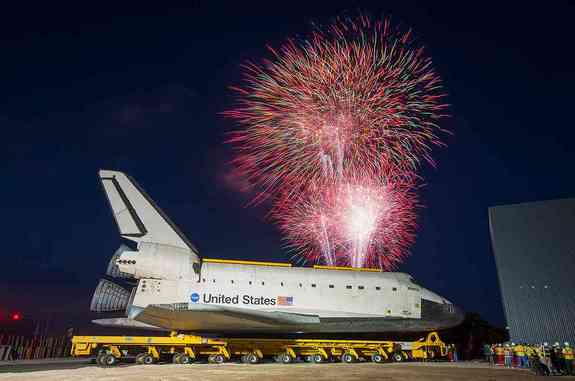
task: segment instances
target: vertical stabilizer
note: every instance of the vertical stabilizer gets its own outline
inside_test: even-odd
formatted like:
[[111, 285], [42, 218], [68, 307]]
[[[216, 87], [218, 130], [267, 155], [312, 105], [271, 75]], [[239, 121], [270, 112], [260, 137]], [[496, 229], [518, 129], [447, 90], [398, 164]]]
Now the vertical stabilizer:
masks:
[[99, 175], [121, 235], [125, 238], [140, 243], [152, 243], [171, 246], [188, 250], [197, 257], [198, 253], [196, 249], [183, 234], [133, 179], [121, 172], [109, 170], [100, 170]]

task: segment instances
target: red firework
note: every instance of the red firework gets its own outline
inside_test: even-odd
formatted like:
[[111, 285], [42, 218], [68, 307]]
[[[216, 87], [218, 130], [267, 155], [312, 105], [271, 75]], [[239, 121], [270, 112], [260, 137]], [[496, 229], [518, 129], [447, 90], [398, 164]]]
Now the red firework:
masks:
[[442, 145], [439, 135], [443, 131], [437, 124], [445, 109], [440, 81], [423, 49], [413, 43], [410, 34], [391, 27], [389, 20], [374, 22], [362, 16], [356, 19], [337, 20], [329, 29], [316, 31], [305, 41], [288, 40], [279, 50], [269, 48], [273, 57], [262, 64], [249, 63], [244, 65], [245, 82], [242, 87], [233, 87], [239, 94], [238, 106], [224, 113], [239, 122], [242, 128], [232, 134], [228, 140], [236, 150], [235, 166], [259, 191], [252, 202], [256, 203], [268, 197], [273, 199], [272, 215], [296, 254], [314, 263], [393, 269], [407, 255], [415, 237], [417, 197], [413, 191], [417, 177], [416, 172], [422, 160], [433, 164], [430, 152], [433, 146]]
[[326, 31], [316, 30], [307, 41], [288, 40], [278, 51], [271, 48], [272, 58], [261, 65], [251, 63], [245, 64], [245, 86], [233, 88], [240, 94], [238, 106], [224, 114], [239, 121], [243, 128], [232, 134], [229, 140], [238, 153], [235, 163], [245, 176], [262, 191], [255, 200], [290, 189], [306, 187], [310, 184], [341, 177], [344, 172], [368, 171], [375, 173], [386, 171], [391, 167], [405, 173], [415, 171], [421, 159], [433, 163], [430, 153], [431, 146], [442, 144], [437, 134], [441, 131], [436, 122], [440, 118], [446, 105], [442, 102], [441, 81], [431, 67], [431, 59], [424, 54], [423, 48], [415, 46], [410, 37], [410, 32], [403, 33], [391, 27], [389, 20], [374, 22], [363, 16], [353, 20], [338, 20]]
[[289, 243], [287, 246], [295, 250], [295, 255], [307, 262], [356, 267], [375, 267], [392, 271], [409, 253], [409, 249], [415, 238], [417, 197], [413, 189], [412, 183], [397, 180], [390, 182], [368, 179], [353, 179], [326, 187], [311, 186], [308, 192], [298, 194], [295, 200], [276, 205], [273, 215]]

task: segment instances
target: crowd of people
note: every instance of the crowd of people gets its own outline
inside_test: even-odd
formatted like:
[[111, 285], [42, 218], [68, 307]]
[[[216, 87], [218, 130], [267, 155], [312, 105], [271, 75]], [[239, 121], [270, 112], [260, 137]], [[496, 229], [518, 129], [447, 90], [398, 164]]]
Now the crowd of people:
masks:
[[489, 344], [484, 344], [484, 354], [487, 361], [496, 366], [522, 368], [531, 368], [540, 375], [575, 375], [573, 370], [574, 366], [574, 353], [572, 348], [567, 341], [562, 346], [558, 342], [553, 345], [545, 343], [535, 345], [523, 343]]

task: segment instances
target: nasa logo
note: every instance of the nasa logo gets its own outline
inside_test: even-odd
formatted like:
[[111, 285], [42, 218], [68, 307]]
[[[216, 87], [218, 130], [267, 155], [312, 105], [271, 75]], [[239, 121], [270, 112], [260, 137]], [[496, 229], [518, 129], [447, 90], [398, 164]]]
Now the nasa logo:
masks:
[[199, 294], [194, 292], [194, 293], [191, 294], [190, 298], [192, 303], [196, 303], [200, 300], [200, 296]]

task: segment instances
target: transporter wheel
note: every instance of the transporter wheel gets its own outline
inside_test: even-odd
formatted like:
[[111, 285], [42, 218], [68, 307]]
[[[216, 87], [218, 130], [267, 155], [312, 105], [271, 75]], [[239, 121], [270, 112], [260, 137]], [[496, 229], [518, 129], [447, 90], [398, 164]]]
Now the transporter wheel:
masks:
[[188, 364], [192, 363], [192, 358], [189, 356], [185, 354], [181, 354], [179, 357], [179, 363], [182, 364]]
[[401, 352], [394, 352], [392, 356], [393, 361], [397, 362], [401, 362], [405, 359], [404, 358]]
[[283, 364], [289, 364], [293, 362], [295, 360], [287, 353], [286, 353], [279, 356]]
[[318, 354], [317, 354], [313, 356], [313, 362], [316, 363], [320, 363], [324, 362], [324, 359], [322, 355]]
[[138, 364], [142, 364], [144, 363], [143, 360], [144, 357], [148, 355], [145, 353], [140, 353], [136, 355], [135, 359], [135, 363]]
[[175, 353], [172, 358], [172, 363], [177, 364], [181, 364], [181, 358], [182, 354], [180, 353]]
[[375, 363], [382, 363], [384, 360], [383, 356], [379, 353], [373, 353], [371, 356], [371, 361]]
[[102, 357], [101, 362], [104, 366], [110, 367], [115, 365], [118, 363], [118, 359], [114, 356], [111, 354], [106, 354], [106, 355]]
[[154, 357], [148, 354], [147, 354], [142, 357], [142, 363], [146, 365], [149, 365], [154, 363], [155, 361]]
[[259, 360], [258, 356], [254, 353], [250, 353], [243, 356], [242, 355], [242, 360], [244, 363], [251, 364], [256, 364], [260, 361]]
[[341, 355], [341, 361], [344, 363], [352, 363], [355, 361], [355, 357], [350, 353], [347, 352]]
[[313, 356], [311, 355], [306, 355], [304, 358], [304, 362], [309, 363], [313, 362]]
[[104, 357], [108, 354], [105, 352], [99, 352], [96, 358], [96, 364], [101, 366], [105, 366], [104, 362], [103, 361]]
[[224, 363], [226, 359], [225, 358], [222, 354], [211, 355], [211, 362], [216, 364], [220, 364]]

